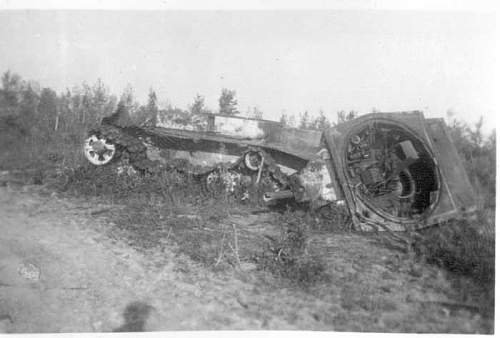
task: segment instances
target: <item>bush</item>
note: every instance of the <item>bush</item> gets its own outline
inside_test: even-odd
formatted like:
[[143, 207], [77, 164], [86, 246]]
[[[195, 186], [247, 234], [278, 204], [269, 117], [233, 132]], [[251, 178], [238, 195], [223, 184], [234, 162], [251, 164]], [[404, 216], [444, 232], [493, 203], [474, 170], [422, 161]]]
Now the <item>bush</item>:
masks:
[[463, 160], [464, 165], [472, 184], [479, 198], [479, 207], [483, 209], [495, 209], [496, 183], [496, 130], [492, 131], [489, 136], [485, 138], [482, 130], [483, 124], [482, 116], [477, 123], [472, 128], [464, 123], [454, 120], [449, 123], [450, 133], [457, 149]]
[[330, 280], [326, 268], [326, 262], [322, 256], [309, 252], [307, 243], [309, 228], [302, 216], [288, 210], [278, 218], [280, 229], [280, 234], [278, 238], [269, 237], [270, 242], [259, 255], [255, 256], [254, 259], [261, 270], [266, 270], [271, 272], [276, 276], [284, 279], [290, 283], [304, 287], [309, 286], [317, 282]]
[[454, 282], [453, 287], [462, 293], [464, 303], [470, 303], [470, 296], [475, 297], [474, 303], [478, 303], [483, 314], [491, 317], [494, 313], [495, 285], [495, 244], [494, 229], [492, 225], [488, 226], [484, 218], [484, 214], [480, 213], [478, 221], [469, 221], [465, 220], [448, 222], [423, 231], [420, 238], [415, 244], [415, 249], [418, 257], [429, 263], [446, 269], [457, 277], [464, 276], [474, 284], [474, 288], [481, 290], [479, 296], [471, 292], [471, 287], [460, 278], [451, 278]]
[[416, 247], [417, 253], [428, 262], [444, 267], [453, 272], [469, 276], [482, 285], [493, 285], [495, 267], [494, 263], [495, 253], [494, 237], [479, 233], [480, 223], [462, 220], [460, 221], [451, 221], [423, 231], [421, 239], [417, 242]]

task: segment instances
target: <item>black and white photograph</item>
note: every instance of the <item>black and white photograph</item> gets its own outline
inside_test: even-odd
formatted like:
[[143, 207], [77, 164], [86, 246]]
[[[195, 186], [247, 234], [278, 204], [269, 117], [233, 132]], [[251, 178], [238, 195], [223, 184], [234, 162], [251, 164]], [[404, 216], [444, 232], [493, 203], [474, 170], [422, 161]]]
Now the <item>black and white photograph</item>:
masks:
[[375, 333], [494, 334], [495, 297], [496, 117], [498, 103], [498, 12], [491, 1], [400, 1], [331, 1], [218, 2], [142, 1], [91, 1], [90, 5], [53, 0], [46, 8], [33, 1], [0, 1], [0, 334], [102, 334], [122, 332], [274, 333]]

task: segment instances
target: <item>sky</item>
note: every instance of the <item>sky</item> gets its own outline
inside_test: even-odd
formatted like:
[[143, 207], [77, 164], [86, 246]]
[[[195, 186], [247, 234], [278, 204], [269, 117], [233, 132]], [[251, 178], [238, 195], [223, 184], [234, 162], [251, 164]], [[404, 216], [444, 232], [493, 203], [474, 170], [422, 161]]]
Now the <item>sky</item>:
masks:
[[129, 83], [134, 89], [137, 100], [145, 103], [150, 87], [155, 90], [160, 101], [186, 109], [197, 93], [203, 95], [209, 108], [216, 109], [221, 88], [236, 90], [240, 112], [256, 107], [263, 111], [265, 118], [277, 120], [282, 113], [298, 115], [306, 110], [314, 116], [321, 110], [333, 118], [338, 110], [354, 110], [365, 113], [375, 109], [381, 111], [423, 110], [428, 117], [446, 117], [447, 111], [453, 111], [456, 117], [471, 123], [484, 115], [487, 129], [495, 125], [494, 115], [498, 106], [495, 62], [496, 58], [495, 14], [482, 11], [323, 10], [267, 11], [104, 11], [23, 10], [19, 11], [0, 11], [0, 72], [11, 70], [27, 80], [34, 80], [59, 92], [85, 82], [92, 84], [99, 78], [118, 96]]

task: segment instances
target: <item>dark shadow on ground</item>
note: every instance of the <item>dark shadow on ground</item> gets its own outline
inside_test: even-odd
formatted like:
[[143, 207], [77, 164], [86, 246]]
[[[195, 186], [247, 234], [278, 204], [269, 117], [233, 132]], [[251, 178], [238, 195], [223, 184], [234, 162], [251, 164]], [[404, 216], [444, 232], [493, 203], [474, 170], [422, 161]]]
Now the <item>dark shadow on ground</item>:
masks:
[[154, 308], [150, 305], [139, 301], [128, 304], [123, 313], [123, 315], [125, 322], [123, 325], [113, 330], [113, 332], [137, 332], [144, 331], [146, 322], [151, 312]]

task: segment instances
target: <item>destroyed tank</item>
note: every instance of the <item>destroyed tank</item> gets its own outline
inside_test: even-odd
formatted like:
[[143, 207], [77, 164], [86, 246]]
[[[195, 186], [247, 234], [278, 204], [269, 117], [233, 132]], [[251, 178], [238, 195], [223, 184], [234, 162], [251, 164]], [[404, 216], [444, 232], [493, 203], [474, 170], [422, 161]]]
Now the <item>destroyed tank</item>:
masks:
[[[219, 154], [221, 158], [231, 158], [232, 162], [225, 171], [227, 186], [232, 187], [244, 177], [253, 184], [271, 183], [261, 197], [265, 202], [271, 204], [283, 199], [309, 204], [312, 209], [341, 204], [348, 209], [354, 226], [357, 230], [377, 230], [404, 231], [422, 228], [454, 218], [462, 218], [475, 213], [475, 197], [467, 175], [443, 119], [425, 119], [421, 111], [391, 113], [371, 113], [337, 125], [322, 132], [284, 127], [279, 122], [213, 114], [190, 115], [188, 119], [178, 116], [168, 116], [142, 126], [136, 126], [120, 122], [120, 113], [104, 119], [101, 126], [90, 132], [84, 146], [85, 157], [94, 165], [104, 165], [125, 157], [138, 171], [161, 170], [161, 166], [148, 157], [148, 146], [172, 150], [177, 154], [186, 153], [190, 160], [214, 158], [203, 154]], [[195, 173], [208, 185], [217, 173], [213, 168]]]

